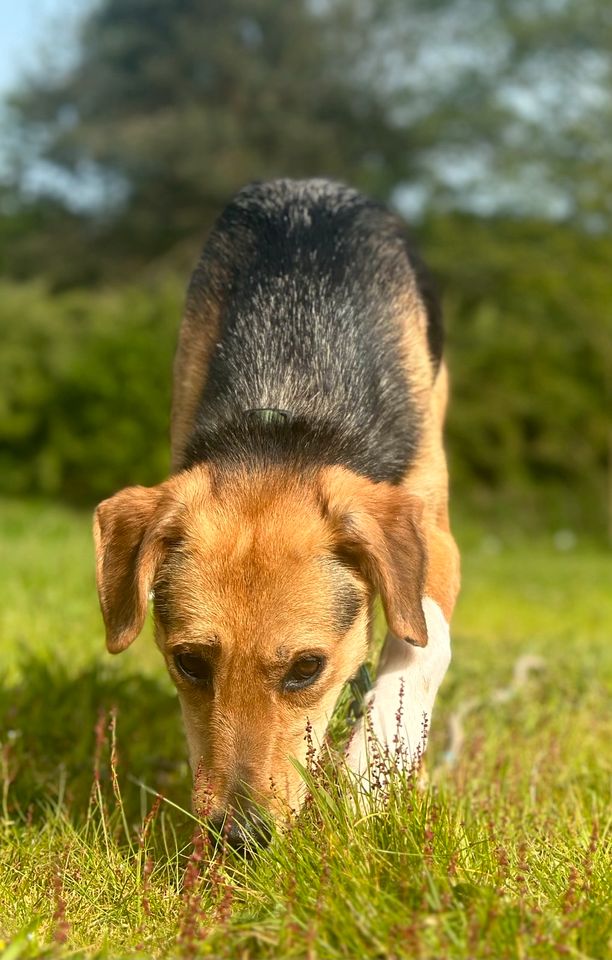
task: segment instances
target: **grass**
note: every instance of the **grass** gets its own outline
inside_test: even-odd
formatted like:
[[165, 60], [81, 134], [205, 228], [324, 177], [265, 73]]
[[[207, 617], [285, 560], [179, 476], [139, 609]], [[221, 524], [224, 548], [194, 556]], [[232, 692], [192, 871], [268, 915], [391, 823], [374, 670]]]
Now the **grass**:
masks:
[[[464, 532], [464, 590], [454, 625], [454, 660], [439, 697], [428, 758], [429, 786], [422, 790], [411, 777], [394, 776], [388, 792], [357, 809], [349, 784], [342, 789], [324, 771], [310, 780], [312, 797], [305, 811], [256, 859], [248, 863], [209, 849], [189, 812], [189, 778], [177, 702], [149, 636], [114, 661], [105, 655], [94, 587], [88, 518], [53, 506], [7, 502], [0, 506], [0, 958], [95, 957], [342, 958], [604, 958], [610, 948], [610, 713], [612, 596], [609, 553], [587, 545], [562, 554], [546, 542], [505, 544]], [[449, 724], [462, 723], [464, 743], [453, 764], [447, 755]], [[514, 685], [515, 668], [529, 665], [524, 656], [539, 657]]]

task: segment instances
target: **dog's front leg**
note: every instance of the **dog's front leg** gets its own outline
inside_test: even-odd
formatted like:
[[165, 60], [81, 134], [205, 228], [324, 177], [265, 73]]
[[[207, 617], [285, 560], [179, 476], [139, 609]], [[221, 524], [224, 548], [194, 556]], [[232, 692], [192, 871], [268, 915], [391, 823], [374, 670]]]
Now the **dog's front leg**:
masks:
[[369, 785], [372, 771], [380, 771], [380, 760], [387, 767], [387, 758], [402, 769], [409, 769], [418, 762], [425, 748], [435, 697], [449, 664], [451, 656], [449, 626], [439, 605], [428, 596], [422, 602], [428, 630], [428, 642], [425, 648], [416, 647], [389, 633], [381, 654], [375, 687], [366, 699], [366, 710], [356, 726], [348, 748], [347, 761], [350, 769]]

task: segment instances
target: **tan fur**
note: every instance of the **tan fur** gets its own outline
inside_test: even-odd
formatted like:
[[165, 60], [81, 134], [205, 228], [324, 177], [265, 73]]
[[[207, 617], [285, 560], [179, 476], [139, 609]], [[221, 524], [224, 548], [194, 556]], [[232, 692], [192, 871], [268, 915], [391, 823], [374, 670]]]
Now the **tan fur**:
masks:
[[[341, 468], [326, 468], [305, 479], [277, 469], [260, 476], [240, 473], [210, 481], [208, 468], [200, 466], [179, 474], [157, 488], [130, 488], [100, 506], [96, 518], [99, 588], [111, 651], [123, 650], [142, 627], [148, 589], [156, 585], [157, 639], [179, 692], [194, 773], [202, 762], [217, 807], [238, 803], [242, 795], [263, 800], [276, 795], [276, 803], [297, 803], [301, 780], [290, 759], [306, 762], [308, 724], [320, 740], [341, 689], [366, 656], [369, 637], [369, 612], [375, 593], [380, 590], [391, 621], [418, 643], [426, 642], [419, 601], [424, 582], [423, 549], [418, 530], [419, 507], [401, 488], [372, 483]], [[329, 573], [338, 551], [354, 564], [345, 573], [363, 599], [362, 610], [344, 635], [335, 630], [336, 579]], [[214, 696], [194, 686], [177, 671], [172, 655], [178, 650], [209, 653], [214, 671]], [[282, 680], [297, 655], [311, 652], [327, 658], [321, 679], [302, 692], [283, 691]], [[164, 609], [164, 584], [171, 583], [169, 609]], [[415, 588], [408, 587], [407, 570], [413, 571]]]
[[426, 311], [413, 290], [409, 290], [396, 304], [396, 315], [402, 330], [401, 353], [412, 400], [421, 418], [421, 435], [418, 454], [403, 480], [404, 490], [422, 503], [421, 532], [426, 545], [427, 561], [427, 573], [425, 593], [439, 604], [449, 623], [460, 588], [460, 567], [459, 552], [450, 530], [448, 510], [448, 473], [443, 441], [444, 422], [448, 397], [448, 374], [444, 361], [435, 372], [428, 352]]
[[424, 504], [422, 519], [422, 532], [426, 545], [428, 565], [425, 593], [440, 605], [449, 623], [460, 588], [460, 568], [459, 551], [450, 530], [448, 507], [448, 474], [443, 443], [443, 428], [448, 392], [448, 378], [445, 364], [441, 365], [428, 397], [423, 418], [422, 436], [418, 457], [403, 481], [404, 489], [411, 495], [419, 498]]
[[435, 378], [435, 374], [429, 353], [427, 341], [427, 319], [425, 309], [418, 297], [416, 289], [411, 289], [395, 301], [395, 315], [401, 332], [400, 343], [401, 358], [409, 384], [411, 400], [420, 416], [426, 414], [429, 407], [431, 391]]
[[198, 403], [206, 382], [206, 373], [210, 359], [216, 343], [219, 321], [220, 308], [212, 297], [206, 297], [196, 308], [195, 304], [188, 302], [183, 316], [173, 370], [173, 389], [171, 419], [171, 455], [172, 471], [178, 471], [193, 427]]
[[[352, 643], [351, 635], [340, 639], [330, 627], [333, 602], [329, 578], [318, 560], [329, 548], [329, 535], [323, 520], [318, 520], [306, 490], [269, 479], [247, 484], [239, 477], [225, 489], [223, 499], [212, 498], [205, 509], [188, 509], [184, 516], [184, 539], [180, 555], [172, 560], [170, 571], [179, 615], [176, 623], [158, 629], [158, 639], [178, 689], [187, 732], [192, 766], [195, 772], [201, 761], [217, 807], [240, 806], [251, 796], [262, 802], [276, 792], [278, 801], [296, 803], [300, 780], [288, 757], [292, 756], [306, 763], [306, 723], [316, 724], [321, 715], [330, 713], [343, 683], [357, 667], [365, 645]], [[213, 637], [218, 642], [214, 645], [215, 695], [213, 699], [184, 680], [173, 666], [172, 651], [189, 643], [208, 643]], [[319, 685], [307, 691], [290, 693], [282, 691], [282, 678], [299, 652], [316, 652], [328, 657], [328, 667]]]
[[[448, 520], [448, 481], [442, 434], [448, 387], [444, 364], [435, 375], [429, 356], [424, 311], [412, 290], [397, 306], [398, 323], [402, 325], [402, 357], [413, 400], [423, 420], [419, 456], [399, 486], [372, 482], [341, 467], [324, 467], [304, 477], [276, 467], [263, 474], [233, 473], [219, 476], [203, 465], [178, 473], [157, 488], [129, 488], [99, 506], [95, 522], [98, 585], [110, 651], [122, 651], [140, 631], [145, 617], [149, 589], [156, 588], [156, 638], [179, 693], [194, 776], [200, 769], [216, 810], [247, 808], [252, 798], [277, 810], [298, 804], [303, 783], [291, 760], [307, 762], [307, 726], [320, 742], [340, 690], [367, 656], [372, 598], [380, 592], [391, 631], [422, 647], [428, 640], [420, 599], [429, 595], [450, 619], [459, 588], [459, 558]], [[220, 309], [204, 297], [198, 311], [186, 310], [176, 355], [172, 423], [173, 469], [177, 471], [190, 434], [217, 335]], [[335, 582], [325, 562], [338, 553], [346, 560], [349, 579], [363, 598], [362, 610], [343, 636], [334, 627]], [[319, 681], [301, 692], [287, 693], [281, 682], [293, 660], [303, 652], [325, 656], [327, 665]], [[175, 667], [176, 651], [201, 651], [210, 657], [214, 672], [214, 693], [192, 685]]]
[[99, 505], [94, 515], [94, 539], [96, 550], [96, 573], [100, 602], [106, 628], [107, 646], [110, 653], [117, 653], [127, 648], [142, 628], [146, 614], [149, 591], [158, 565], [163, 555], [161, 528], [168, 518], [165, 512], [160, 513], [157, 523], [156, 516], [164, 494], [163, 486], [152, 490], [142, 487], [131, 487], [124, 490]]
[[325, 497], [338, 531], [338, 538], [348, 552], [352, 551], [355, 561], [374, 590], [381, 595], [388, 624], [395, 634], [418, 646], [427, 645], [427, 633], [421, 603], [425, 587], [427, 563], [426, 550], [421, 531], [422, 502], [416, 497], [411, 497], [402, 489], [387, 483], [374, 483], [341, 467], [332, 467], [323, 471]]

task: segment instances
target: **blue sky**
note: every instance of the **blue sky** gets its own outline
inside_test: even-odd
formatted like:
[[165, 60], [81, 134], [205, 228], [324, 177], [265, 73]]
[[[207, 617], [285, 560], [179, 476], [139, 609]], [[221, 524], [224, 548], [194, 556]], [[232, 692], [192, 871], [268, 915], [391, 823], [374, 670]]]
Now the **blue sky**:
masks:
[[24, 72], [35, 69], [42, 55], [48, 55], [61, 60], [64, 50], [68, 55], [75, 17], [88, 6], [87, 0], [0, 0], [0, 98], [17, 84]]
[[[32, 73], [44, 76], [68, 63], [75, 49], [73, 28], [96, 0], [0, 0], [0, 174], [2, 173], [6, 156], [7, 142], [2, 139], [1, 121], [3, 117], [2, 102], [11, 91], [19, 87], [24, 77]], [[42, 163], [34, 163], [24, 182], [25, 190], [35, 193], [42, 189], [70, 197], [74, 207], [99, 204], [103, 183], [99, 176], [85, 170], [77, 181], [67, 174], [62, 174]]]
[[[18, 88], [23, 77], [34, 72], [43, 76], [68, 63], [74, 50], [74, 27], [97, 0], [0, 0], [0, 121], [2, 121], [2, 101], [12, 89]], [[497, 178], [494, 182], [487, 171], [474, 170], [464, 164], [458, 163], [455, 156], [452, 167], [453, 175], [466, 177], [466, 186], [487, 205], [499, 203], [502, 184]], [[567, 78], [568, 83], [564, 86], [558, 78], [552, 78], [549, 88], [565, 105], [573, 103], [580, 109], [580, 96], [594, 95], [605, 97], [605, 87], [597, 76], [593, 80], [585, 73], [577, 84], [575, 76]], [[527, 190], [532, 202], [535, 195], [550, 211], [556, 202], [565, 204], [565, 200], [550, 184], [538, 182]], [[525, 113], [526, 109], [542, 114], [543, 106], [532, 87], [524, 87], [514, 94], [518, 114]], [[34, 191], [49, 182], [48, 171], [39, 166], [34, 169], [32, 184]], [[69, 186], [70, 196], [89, 197], [82, 178], [77, 189], [71, 180]], [[493, 198], [483, 198], [483, 183], [493, 183]], [[0, 173], [6, 149], [0, 130]], [[92, 187], [94, 198], [99, 194], [99, 177], [93, 176]], [[544, 106], [546, 115], [555, 115], [554, 101], [551, 109]], [[53, 183], [57, 184], [57, 171], [52, 176]], [[512, 184], [511, 191], [516, 194], [516, 184]]]

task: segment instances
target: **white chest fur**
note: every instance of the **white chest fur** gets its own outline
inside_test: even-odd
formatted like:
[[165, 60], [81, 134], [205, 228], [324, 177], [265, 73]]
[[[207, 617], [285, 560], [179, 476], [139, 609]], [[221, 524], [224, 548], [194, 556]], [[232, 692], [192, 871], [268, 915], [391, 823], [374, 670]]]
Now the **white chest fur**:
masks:
[[382, 755], [387, 756], [400, 767], [408, 769], [416, 763], [425, 748], [435, 697], [451, 659], [450, 635], [449, 626], [438, 604], [426, 596], [422, 602], [428, 633], [428, 645], [423, 648], [415, 647], [391, 634], [387, 636], [381, 656], [375, 685], [367, 699], [367, 711], [358, 723], [348, 748], [347, 762], [353, 772], [367, 780], [375, 757]]

